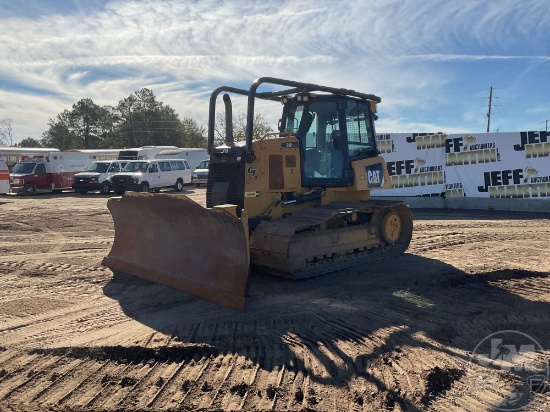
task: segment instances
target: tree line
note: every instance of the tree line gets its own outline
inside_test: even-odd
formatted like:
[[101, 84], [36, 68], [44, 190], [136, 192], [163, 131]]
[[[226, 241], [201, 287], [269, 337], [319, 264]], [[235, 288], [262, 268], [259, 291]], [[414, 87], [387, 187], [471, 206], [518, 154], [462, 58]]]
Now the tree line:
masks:
[[74, 149], [100, 149], [126, 147], [155, 146], [205, 147], [205, 129], [190, 117], [181, 119], [173, 108], [158, 101], [151, 90], [144, 88], [121, 100], [116, 107], [110, 106], [99, 106], [90, 99], [83, 99], [73, 105], [71, 110], [65, 110], [47, 123], [49, 128], [42, 136], [41, 144], [46, 147], [54, 147], [61, 150]]
[[101, 106], [94, 103], [92, 99], [85, 98], [72, 105], [71, 110], [65, 110], [54, 118], [49, 119], [48, 128], [42, 135], [42, 139], [25, 138], [16, 146], [25, 147], [50, 147], [62, 150], [75, 149], [97, 149], [135, 147], [154, 145], [168, 145], [180, 147], [206, 147], [206, 130], [193, 119], [188, 117], [180, 118], [173, 108], [157, 100], [153, 92], [146, 87], [119, 101], [117, 106]]
[[[173, 108], [157, 100], [152, 90], [143, 88], [119, 102], [117, 106], [101, 106], [94, 103], [92, 99], [85, 98], [72, 105], [71, 110], [65, 110], [54, 118], [49, 119], [48, 128], [42, 135], [42, 139], [25, 138], [15, 146], [26, 147], [49, 147], [61, 150], [76, 149], [99, 149], [150, 146], [206, 147], [206, 128], [189, 117], [180, 118]], [[271, 127], [264, 119], [263, 114], [256, 113], [254, 120], [254, 134], [262, 136], [273, 131]], [[225, 133], [225, 115], [219, 112], [214, 126], [216, 145], [222, 143]], [[246, 126], [246, 114], [240, 113], [232, 119], [235, 136], [244, 135]], [[12, 137], [11, 119], [5, 119], [9, 125], [10, 141]]]

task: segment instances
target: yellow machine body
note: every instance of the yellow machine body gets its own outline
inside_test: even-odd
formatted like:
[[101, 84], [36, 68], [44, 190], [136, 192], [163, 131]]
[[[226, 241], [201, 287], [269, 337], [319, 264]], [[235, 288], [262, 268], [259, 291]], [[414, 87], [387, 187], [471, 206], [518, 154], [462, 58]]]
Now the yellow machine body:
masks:
[[[244, 311], [250, 270], [295, 279], [321, 275], [405, 253], [412, 236], [412, 216], [408, 207], [399, 202], [370, 199], [371, 190], [381, 190], [391, 187], [386, 163], [376, 149], [374, 125], [377, 97], [347, 90], [269, 78], [257, 79], [249, 91], [224, 87], [212, 93], [210, 104], [209, 151], [211, 155], [205, 208], [183, 195], [136, 193], [129, 192], [107, 202], [115, 224], [115, 237], [112, 249], [102, 262], [114, 271], [126, 272], [147, 280], [164, 284], [235, 310]], [[248, 96], [248, 126], [245, 144], [235, 142], [229, 124], [223, 145], [213, 146], [213, 125], [216, 98], [222, 90]], [[255, 98], [281, 101], [283, 109], [278, 132], [259, 138], [252, 134]], [[292, 88], [279, 92], [257, 92], [258, 85], [267, 82]], [[231, 119], [230, 98], [225, 94], [226, 118]]]

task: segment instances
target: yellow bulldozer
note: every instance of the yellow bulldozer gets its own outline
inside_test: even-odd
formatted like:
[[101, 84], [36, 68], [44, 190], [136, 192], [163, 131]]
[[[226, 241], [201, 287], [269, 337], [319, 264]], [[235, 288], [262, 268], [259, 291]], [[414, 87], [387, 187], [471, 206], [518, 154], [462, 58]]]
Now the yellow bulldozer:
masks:
[[[223, 86], [213, 92], [210, 99], [208, 137], [210, 159], [205, 208], [184, 195], [126, 192], [123, 196], [109, 199], [108, 206], [115, 224], [115, 237], [111, 251], [102, 263], [116, 272], [125, 272], [147, 280], [167, 285], [234, 310], [244, 311], [249, 281], [249, 271], [259, 271], [286, 278], [299, 279], [336, 272], [377, 260], [395, 257], [405, 252], [412, 237], [412, 213], [402, 202], [370, 199], [370, 191], [389, 188], [391, 184], [385, 161], [377, 150], [374, 125], [379, 97], [350, 90], [266, 77], [256, 80], [248, 90]], [[277, 132], [260, 137], [253, 134], [255, 104], [258, 99], [283, 104]], [[233, 135], [231, 93], [247, 97], [247, 120], [245, 140], [236, 142]], [[224, 101], [226, 125], [224, 144], [214, 148], [216, 104], [222, 92]], [[261, 85], [269, 91], [257, 91]]]

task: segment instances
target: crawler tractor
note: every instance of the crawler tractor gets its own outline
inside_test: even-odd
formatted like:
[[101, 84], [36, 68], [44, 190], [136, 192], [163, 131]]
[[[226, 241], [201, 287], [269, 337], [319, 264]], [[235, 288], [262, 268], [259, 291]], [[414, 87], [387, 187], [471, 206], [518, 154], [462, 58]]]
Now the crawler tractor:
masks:
[[[183, 195], [126, 192], [123, 197], [110, 199], [107, 203], [115, 224], [115, 237], [112, 249], [102, 263], [112, 269], [164, 284], [235, 310], [244, 310], [250, 271], [297, 279], [332, 273], [360, 265], [367, 270], [369, 261], [392, 258], [405, 252], [412, 237], [412, 214], [402, 202], [370, 199], [370, 191], [391, 187], [385, 161], [377, 150], [374, 125], [379, 97], [350, 90], [265, 77], [256, 80], [248, 90], [229, 87], [219, 87], [211, 94], [209, 112], [208, 149], [210, 159], [205, 208]], [[277, 132], [260, 137], [252, 134], [257, 99], [280, 102], [282, 110]], [[245, 140], [237, 142], [232, 131], [232, 105], [229, 93], [247, 97], [247, 123]], [[216, 103], [221, 92], [225, 104], [226, 126], [224, 143], [214, 148]], [[257, 91], [262, 84], [268, 91]]]

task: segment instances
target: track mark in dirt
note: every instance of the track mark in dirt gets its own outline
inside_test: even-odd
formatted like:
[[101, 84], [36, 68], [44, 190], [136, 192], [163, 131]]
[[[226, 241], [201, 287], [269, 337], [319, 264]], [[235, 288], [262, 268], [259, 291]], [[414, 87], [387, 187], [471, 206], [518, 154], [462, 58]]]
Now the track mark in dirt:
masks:
[[217, 349], [208, 345], [196, 344], [198, 345], [188, 345], [153, 348], [148, 348], [137, 346], [124, 347], [120, 346], [86, 347], [72, 347], [45, 349], [34, 349], [29, 351], [29, 354], [33, 354], [61, 356], [78, 359], [87, 359], [99, 361], [103, 361], [107, 360], [120, 363], [147, 363], [151, 362], [178, 363], [185, 359], [190, 359], [197, 354], [217, 354]]
[[0, 314], [16, 316], [20, 316], [33, 315], [55, 309], [66, 307], [72, 303], [62, 300], [40, 297], [38, 296], [33, 298], [22, 298], [0, 303]]
[[474, 276], [462, 273], [456, 273], [445, 275], [437, 280], [439, 287], [444, 288], [454, 288], [464, 286], [479, 284], [485, 284], [488, 282], [499, 282], [507, 280], [514, 280], [534, 278], [549, 278], [550, 274], [546, 272], [542, 272], [527, 270], [500, 270], [498, 271], [485, 273]]
[[[550, 347], [550, 334], [548, 309], [550, 288], [544, 253], [550, 237], [550, 224], [545, 220], [478, 220], [441, 217], [417, 221], [410, 251], [399, 261], [387, 261], [365, 269], [341, 273], [343, 281], [323, 277], [305, 282], [264, 281], [253, 285], [250, 311], [237, 315], [181, 293], [101, 268], [99, 261], [112, 243], [113, 227], [103, 199], [90, 196], [90, 205], [101, 209], [94, 227], [86, 226], [92, 207], [83, 204], [81, 199], [52, 199], [42, 216], [35, 212], [35, 202], [20, 197], [12, 208], [25, 209], [13, 219], [29, 222], [26, 226], [10, 224], [0, 236], [0, 248], [14, 252], [12, 256], [0, 253], [0, 302], [19, 301], [36, 297], [60, 301], [60, 307], [40, 314], [17, 313], [15, 303], [9, 309], [14, 316], [0, 313], [3, 329], [0, 353], [0, 387], [7, 388], [0, 409], [84, 411], [89, 410], [286, 410], [433, 410], [482, 409], [484, 404], [471, 399], [466, 381], [455, 371], [462, 371], [467, 354], [492, 328], [513, 327], [540, 338], [544, 347]], [[59, 252], [49, 250], [58, 239], [38, 228], [47, 220], [49, 229], [63, 234], [65, 245]], [[12, 242], [24, 244], [24, 251], [32, 249], [34, 239], [40, 248], [42, 262], [31, 260]], [[499, 386], [478, 395], [492, 399], [507, 393]], [[193, 348], [183, 354], [179, 348], [187, 343]], [[62, 300], [72, 304], [64, 310]]]

